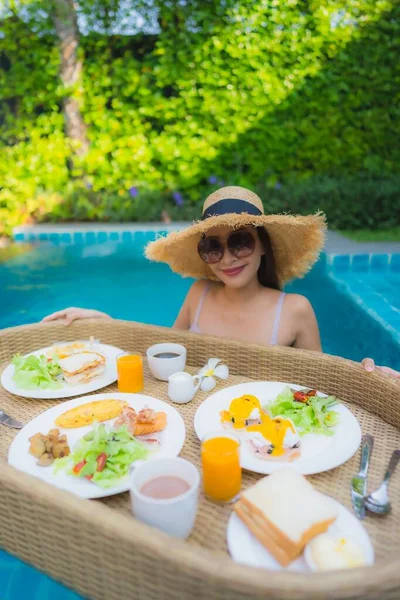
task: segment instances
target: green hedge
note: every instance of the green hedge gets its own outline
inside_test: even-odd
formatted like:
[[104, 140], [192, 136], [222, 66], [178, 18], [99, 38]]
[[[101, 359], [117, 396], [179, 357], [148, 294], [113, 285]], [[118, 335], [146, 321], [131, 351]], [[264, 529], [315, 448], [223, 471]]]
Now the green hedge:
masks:
[[[400, 53], [400, 3], [387, 0], [313, 0], [276, 0], [204, 1], [184, 3], [153, 1], [155, 9], [162, 4], [159, 32], [126, 36], [90, 32], [81, 38], [84, 83], [83, 110], [91, 147], [78, 169], [85, 174], [85, 186], [68, 170], [69, 140], [64, 136], [61, 99], [64, 92], [58, 80], [58, 53], [55, 36], [47, 19], [41, 20], [47, 3], [34, 2], [43, 11], [24, 21], [14, 15], [1, 23], [4, 34], [0, 39], [0, 225], [5, 230], [30, 219], [101, 219], [105, 220], [158, 219], [165, 206], [179, 220], [198, 213], [198, 205], [215, 180], [266, 190], [264, 196], [275, 208], [304, 212], [324, 208], [332, 225], [344, 228], [390, 226], [399, 222], [400, 118], [398, 60]], [[183, 194], [184, 204], [172, 200], [173, 191]], [[128, 193], [131, 187], [139, 190], [137, 197]]]
[[[261, 184], [253, 187], [262, 199], [267, 213], [280, 213], [309, 214], [321, 209], [327, 214], [330, 228], [352, 230], [360, 228], [386, 230], [398, 225], [400, 213], [400, 175], [382, 179], [365, 176], [334, 178], [323, 176], [276, 185], [272, 187]], [[220, 186], [215, 184], [203, 188], [204, 195], [196, 201], [182, 196], [183, 204], [178, 205], [171, 194], [167, 193], [134, 190], [134, 196], [128, 191], [118, 194], [110, 194], [88, 190], [83, 188], [59, 198], [59, 203], [54, 206], [52, 212], [46, 219], [57, 221], [79, 221], [96, 220], [112, 222], [135, 221], [159, 221], [162, 212], [166, 211], [173, 220], [189, 221], [200, 218], [204, 196]], [[236, 183], [228, 177], [226, 184]]]
[[334, 178], [323, 176], [291, 183], [273, 190], [260, 186], [258, 192], [264, 200], [265, 209], [269, 212], [290, 212], [300, 214], [308, 214], [318, 209], [322, 210], [327, 215], [329, 227], [335, 229], [355, 230], [360, 228], [385, 230], [394, 227], [400, 223], [400, 176], [393, 176], [385, 179], [369, 177], [365, 176]]

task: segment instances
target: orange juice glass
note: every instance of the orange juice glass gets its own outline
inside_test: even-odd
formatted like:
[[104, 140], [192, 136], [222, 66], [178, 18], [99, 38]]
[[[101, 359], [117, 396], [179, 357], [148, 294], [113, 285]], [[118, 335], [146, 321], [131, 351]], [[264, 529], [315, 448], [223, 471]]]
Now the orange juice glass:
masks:
[[136, 393], [143, 390], [143, 363], [142, 356], [137, 354], [124, 354], [117, 357], [118, 385], [119, 392], [132, 393]]
[[205, 436], [202, 441], [201, 453], [202, 459], [204, 492], [209, 499], [215, 502], [223, 504], [232, 502], [236, 500], [240, 492], [241, 487], [240, 442], [238, 438], [233, 434], [223, 430], [221, 431], [213, 432]]

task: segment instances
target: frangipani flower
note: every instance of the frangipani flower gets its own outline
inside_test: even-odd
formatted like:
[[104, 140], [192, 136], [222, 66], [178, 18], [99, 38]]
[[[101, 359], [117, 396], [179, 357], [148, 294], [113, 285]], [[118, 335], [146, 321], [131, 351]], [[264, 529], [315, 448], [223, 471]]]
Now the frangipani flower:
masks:
[[217, 384], [216, 377], [223, 380], [227, 379], [229, 375], [229, 371], [228, 366], [219, 364], [221, 361], [221, 359], [215, 358], [210, 358], [206, 366], [199, 371], [198, 376], [202, 378], [202, 381], [200, 387], [201, 390], [207, 392], [211, 391]]

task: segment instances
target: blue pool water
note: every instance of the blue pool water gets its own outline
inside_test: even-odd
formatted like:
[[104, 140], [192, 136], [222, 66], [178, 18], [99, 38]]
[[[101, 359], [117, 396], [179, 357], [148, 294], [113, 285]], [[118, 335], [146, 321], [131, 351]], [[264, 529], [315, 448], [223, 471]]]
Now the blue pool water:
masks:
[[80, 600], [80, 596], [71, 590], [63, 586], [32, 567], [23, 563], [10, 555], [0, 550], [0, 596], [1, 600]]
[[171, 325], [186, 293], [191, 284], [191, 280], [181, 278], [171, 273], [166, 265], [152, 264], [143, 258], [142, 249], [132, 244], [118, 244], [109, 243], [98, 245], [81, 245], [59, 246], [45, 245], [37, 247], [31, 252], [15, 258], [0, 266], [0, 283], [5, 310], [0, 313], [0, 328], [37, 321], [50, 312], [69, 306], [76, 306], [96, 308], [106, 312], [117, 318], [126, 319], [162, 325]]
[[[143, 258], [143, 248], [140, 244], [107, 242], [102, 244], [84, 245], [57, 245], [44, 244], [35, 247], [29, 252], [0, 265], [0, 287], [1, 295], [0, 328], [35, 322], [51, 312], [69, 306], [95, 307], [115, 317], [168, 326], [172, 325], [191, 282], [172, 273], [166, 265], [150, 263]], [[323, 346], [325, 352], [346, 357], [355, 360], [360, 360], [366, 356], [373, 356], [379, 364], [389, 364], [400, 367], [399, 348], [391, 328], [382, 326], [372, 312], [365, 311], [358, 299], [367, 294], [367, 284], [359, 281], [360, 277], [380, 277], [380, 286], [387, 285], [385, 294], [392, 294], [398, 306], [400, 270], [386, 273], [380, 276], [376, 273], [358, 272], [329, 267], [324, 256], [307, 277], [288, 286], [287, 290], [303, 294], [308, 297], [314, 307], [320, 327]]]
[[[35, 322], [50, 312], [69, 306], [78, 306], [96, 308], [109, 313], [115, 317], [168, 326], [172, 324], [191, 282], [171, 273], [167, 266], [147, 263], [142, 256], [143, 247], [139, 244], [106, 241], [100, 244], [55, 245], [45, 244], [35, 246], [28, 252], [0, 265], [0, 328]], [[397, 341], [396, 320], [399, 309], [400, 269], [390, 269], [386, 263], [370, 268], [350, 269], [345, 259], [334, 265], [328, 264], [325, 256], [307, 277], [288, 286], [287, 290], [306, 295], [314, 307], [320, 327], [323, 346], [326, 352], [359, 361], [366, 356], [371, 356], [380, 364], [388, 364], [400, 370], [400, 347]], [[79, 596], [0, 550], [0, 600], [49, 600], [53, 598], [64, 600], [77, 600]]]
[[383, 326], [400, 342], [400, 254], [377, 254], [373, 255], [338, 256], [334, 257], [332, 267], [329, 272], [330, 277], [335, 281], [338, 288], [351, 297], [354, 301]]

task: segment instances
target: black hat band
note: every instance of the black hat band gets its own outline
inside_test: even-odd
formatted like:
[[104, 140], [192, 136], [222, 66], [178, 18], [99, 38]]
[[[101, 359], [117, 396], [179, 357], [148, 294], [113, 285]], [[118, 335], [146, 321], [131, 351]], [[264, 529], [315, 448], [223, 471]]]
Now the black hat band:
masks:
[[261, 210], [252, 204], [244, 200], [240, 199], [228, 198], [230, 199], [222, 199], [216, 202], [205, 210], [202, 216], [202, 221], [213, 216], [218, 216], [228, 214], [239, 214], [246, 213], [250, 215], [257, 215], [259, 216], [263, 214]]

